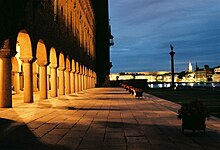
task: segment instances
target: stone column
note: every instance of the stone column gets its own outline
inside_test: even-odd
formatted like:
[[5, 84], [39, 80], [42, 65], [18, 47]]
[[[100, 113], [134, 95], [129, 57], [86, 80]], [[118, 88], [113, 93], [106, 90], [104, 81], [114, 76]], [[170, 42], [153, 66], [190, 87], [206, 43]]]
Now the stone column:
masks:
[[81, 78], [82, 86], [82, 90], [86, 90], [84, 88], [85, 82], [84, 78], [84, 74], [81, 74]]
[[47, 89], [48, 91], [51, 90], [51, 85], [50, 78], [51, 72], [50, 74], [51, 71], [49, 66], [47, 66]]
[[40, 99], [46, 99], [48, 98], [47, 91], [47, 66], [44, 64], [39, 64], [39, 71], [40, 85]]
[[10, 49], [0, 49], [0, 107], [3, 108], [8, 108], [12, 107], [12, 97], [11, 80], [11, 65], [12, 67], [11, 60], [11, 54]]
[[33, 91], [36, 92], [38, 91], [38, 80], [37, 82], [38, 78], [37, 75], [39, 74], [34, 72], [33, 75]]
[[78, 81], [79, 91], [82, 91], [82, 77], [80, 72], [78, 75]]
[[70, 88], [71, 93], [74, 93], [75, 91], [75, 72], [71, 71], [70, 74], [70, 78], [71, 86], [70, 84], [71, 90]]
[[22, 60], [23, 64], [24, 80], [24, 102], [27, 103], [32, 103], [33, 101], [33, 80], [32, 65], [32, 58], [19, 58]]
[[78, 78], [79, 77], [78, 73], [75, 73], [75, 92], [78, 92], [79, 90], [79, 88], [78, 81], [79, 83]]
[[65, 68], [58, 67], [60, 68], [58, 68], [59, 72], [59, 95], [65, 95], [65, 89], [64, 76], [64, 70]]
[[16, 72], [14, 72], [15, 88], [14, 89], [17, 95], [18, 94], [20, 93], [20, 72], [18, 71]]
[[88, 70], [88, 88], [90, 89], [91, 88], [90, 83], [90, 70]]
[[65, 69], [65, 91], [67, 95], [70, 94], [70, 69], [66, 68], [68, 69]]
[[36, 92], [39, 90], [38, 87], [39, 83], [38, 85], [38, 66], [36, 62], [35, 61], [32, 65], [34, 66], [32, 66], [33, 72], [33, 91]]
[[79, 91], [82, 91], [82, 67], [79, 63], [79, 75], [78, 73], [79, 77], [79, 80], [78, 78], [79, 81], [78, 80], [79, 85]]
[[57, 97], [57, 66], [55, 65], [50, 65], [51, 71], [51, 94], [50, 92], [51, 96], [52, 97]]

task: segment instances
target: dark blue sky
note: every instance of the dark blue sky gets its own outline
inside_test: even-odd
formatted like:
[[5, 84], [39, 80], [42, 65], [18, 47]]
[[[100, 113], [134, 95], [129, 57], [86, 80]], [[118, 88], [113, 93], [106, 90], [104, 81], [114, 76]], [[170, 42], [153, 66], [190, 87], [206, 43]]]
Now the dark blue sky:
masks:
[[197, 61], [198, 66], [202, 67], [207, 63], [210, 67], [219, 66], [220, 64], [220, 0], [109, 0], [110, 12], [110, 23], [112, 26], [112, 32], [114, 39], [115, 45], [111, 47], [111, 61], [114, 63], [110, 73], [127, 72], [156, 71], [170, 71], [170, 58], [169, 53], [170, 49], [169, 45], [173, 44], [175, 53], [175, 71], [183, 71], [187, 69], [188, 63], [190, 60], [194, 66]]

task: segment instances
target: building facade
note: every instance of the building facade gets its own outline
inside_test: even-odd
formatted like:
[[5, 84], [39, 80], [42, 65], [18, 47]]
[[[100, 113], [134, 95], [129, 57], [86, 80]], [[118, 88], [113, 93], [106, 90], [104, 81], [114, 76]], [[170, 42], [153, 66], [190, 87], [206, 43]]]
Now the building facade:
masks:
[[[109, 81], [110, 69], [112, 66], [111, 62], [110, 61], [110, 51], [109, 53], [110, 46], [114, 44], [111, 40], [113, 39], [113, 36], [111, 34], [109, 22], [108, 0], [92, 0], [93, 5], [94, 7], [96, 23], [96, 59], [97, 63], [96, 64], [97, 82], [97, 86], [109, 86]], [[107, 35], [106, 32], [106, 31], [108, 31]], [[102, 41], [103, 42], [98, 42], [98, 41]]]
[[[103, 41], [97, 41], [97, 34], [98, 28], [105, 24], [100, 23], [97, 27], [97, 12], [102, 12], [106, 14], [108, 10], [105, 5], [104, 9], [102, 9], [102, 5], [95, 5], [99, 1], [85, 0], [13, 0], [8, 0], [6, 1], [0, 1], [0, 19], [1, 17], [0, 27], [0, 107], [12, 107], [12, 88], [16, 94], [17, 93], [24, 92], [24, 102], [30, 103], [34, 101], [33, 92], [39, 91], [40, 95], [40, 99], [47, 99], [49, 94], [52, 97], [56, 97], [60, 95], [67, 95], [76, 92], [95, 87], [98, 75], [100, 69], [96, 64], [102, 61], [99, 57], [98, 45]], [[106, 34], [109, 34], [109, 30], [105, 28], [101, 30]], [[108, 21], [107, 15], [101, 17]], [[103, 68], [109, 67], [104, 65]]]

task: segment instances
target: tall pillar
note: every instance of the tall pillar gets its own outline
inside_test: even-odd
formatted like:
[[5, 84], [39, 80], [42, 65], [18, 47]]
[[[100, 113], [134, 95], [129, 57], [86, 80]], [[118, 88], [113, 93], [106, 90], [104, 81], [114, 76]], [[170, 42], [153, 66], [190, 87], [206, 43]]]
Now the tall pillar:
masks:
[[8, 108], [12, 107], [12, 97], [11, 80], [11, 56], [10, 49], [0, 49], [0, 107], [3, 108]]
[[14, 89], [17, 95], [18, 94], [20, 93], [20, 72], [18, 71], [16, 72], [14, 72], [15, 88]]
[[24, 81], [23, 72], [21, 72], [20, 75], [20, 90], [23, 91], [24, 89], [23, 90], [24, 86]]
[[50, 92], [51, 96], [52, 97], [57, 97], [57, 66], [54, 66], [50, 65], [51, 71], [51, 94]]
[[84, 87], [86, 91], [87, 88], [87, 75], [85, 73], [84, 78], [84, 83], [85, 81]]
[[70, 69], [65, 69], [65, 91], [67, 95], [70, 94]]
[[91, 88], [91, 82], [90, 69], [88, 71], [88, 88]]
[[71, 71], [70, 74], [70, 84], [71, 82], [70, 86], [71, 90], [70, 88], [71, 93], [74, 93], [75, 91], [75, 72]]
[[79, 91], [82, 91], [82, 67], [79, 63]]
[[86, 84], [85, 71], [85, 66], [83, 66], [83, 76], [82, 74], [83, 80], [82, 79], [83, 84], [83, 90], [86, 90]]
[[64, 70], [65, 68], [58, 67], [60, 68], [58, 68], [59, 74], [59, 95], [65, 95], [65, 89], [64, 76]]
[[45, 64], [40, 64], [39, 67], [39, 71], [40, 85], [40, 99], [46, 99], [48, 98], [47, 93], [47, 68]]
[[23, 64], [24, 80], [24, 101], [25, 103], [29, 103], [33, 102], [33, 80], [32, 65], [32, 58], [19, 58], [22, 60]]
[[51, 90], [51, 86], [50, 77], [51, 72], [50, 74], [51, 71], [49, 66], [47, 66], [47, 91]]
[[79, 90], [78, 80], [79, 81], [78, 79], [79, 75], [78, 73], [75, 73], [75, 92], [78, 92]]
[[38, 76], [37, 78], [38, 73], [34, 72], [33, 73], [33, 91], [36, 92], [38, 91]]
[[31, 65], [33, 65], [32, 69], [33, 67], [33, 91], [36, 92], [38, 91], [38, 84], [39, 86], [38, 81], [38, 66], [36, 62], [35, 62]]
[[79, 91], [82, 91], [82, 77], [80, 72], [78, 75], [78, 81]]
[[170, 45], [171, 50], [169, 54], [170, 54], [171, 58], [171, 72], [172, 78], [171, 89], [174, 90], [175, 89], [174, 78], [174, 58], [175, 52], [173, 51], [173, 47], [174, 46]]
[[84, 78], [84, 74], [81, 74], [81, 78], [82, 86], [82, 90], [86, 90], [84, 88], [84, 81], [85, 83]]

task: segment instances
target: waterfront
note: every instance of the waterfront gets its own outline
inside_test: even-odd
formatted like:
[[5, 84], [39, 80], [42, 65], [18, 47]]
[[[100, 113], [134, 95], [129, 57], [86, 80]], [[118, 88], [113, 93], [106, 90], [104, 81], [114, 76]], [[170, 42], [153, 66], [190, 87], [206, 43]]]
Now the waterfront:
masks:
[[[193, 82], [175, 82], [175, 87], [178, 88], [220, 88], [220, 83], [218, 82], [197, 82], [199, 83]], [[147, 87], [152, 88], [169, 88], [171, 87], [171, 83], [169, 82], [148, 82], [147, 85]]]

